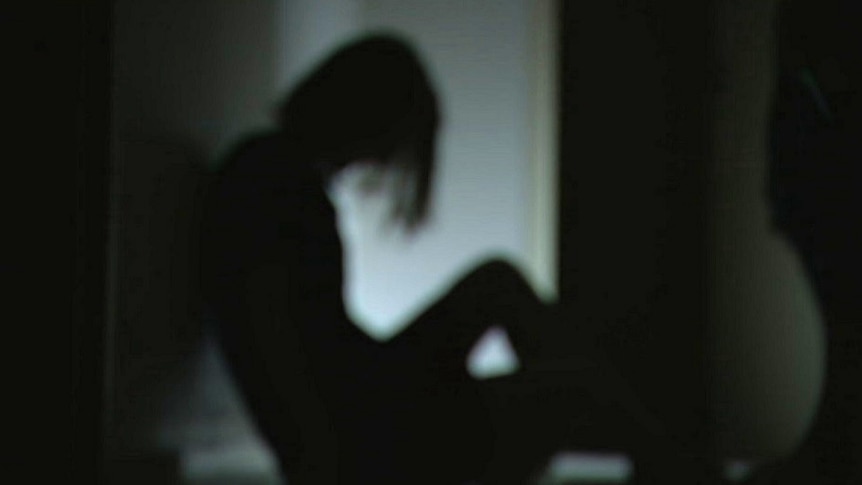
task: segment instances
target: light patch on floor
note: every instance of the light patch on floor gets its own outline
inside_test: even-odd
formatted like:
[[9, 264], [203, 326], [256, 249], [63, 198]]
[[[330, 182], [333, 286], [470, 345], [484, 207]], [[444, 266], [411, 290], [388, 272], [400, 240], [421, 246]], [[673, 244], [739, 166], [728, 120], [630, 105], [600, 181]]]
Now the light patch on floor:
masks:
[[727, 462], [724, 469], [725, 478], [734, 482], [740, 482], [745, 479], [751, 474], [755, 467], [753, 464], [747, 461], [739, 460], [732, 460]]
[[183, 453], [181, 459], [181, 473], [186, 484], [207, 484], [222, 483], [228, 478], [240, 480], [244, 483], [259, 485], [281, 485], [282, 483], [278, 474], [276, 460], [267, 447], [262, 443], [255, 440], [250, 440], [240, 443], [228, 443], [218, 446], [190, 449]]
[[543, 483], [551, 484], [556, 483], [569, 483], [579, 481], [590, 483], [623, 483], [631, 477], [633, 469], [633, 464], [625, 455], [621, 454], [589, 453], [583, 452], [560, 452], [552, 458], [546, 471]]

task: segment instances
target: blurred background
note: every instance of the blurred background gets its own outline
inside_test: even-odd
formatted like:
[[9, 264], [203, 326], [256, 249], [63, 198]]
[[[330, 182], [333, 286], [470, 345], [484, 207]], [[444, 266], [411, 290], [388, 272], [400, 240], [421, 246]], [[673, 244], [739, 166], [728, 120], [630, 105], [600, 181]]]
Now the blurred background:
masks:
[[[816, 305], [795, 253], [771, 225], [766, 200], [766, 131], [775, 76], [776, 2], [716, 2], [513, 0], [257, 0], [187, 0], [183, 2], [115, 0], [102, 15], [110, 37], [110, 172], [107, 232], [103, 371], [105, 460], [117, 484], [154, 473], [181, 483], [275, 483], [272, 460], [251, 424], [206, 330], [197, 300], [196, 241], [201, 196], [222, 155], [242, 136], [270, 126], [273, 106], [308, 69], [337, 45], [368, 30], [396, 30], [414, 43], [440, 95], [443, 115], [431, 226], [413, 240], [380, 229], [382, 200], [359, 199], [351, 176], [343, 177], [331, 188], [346, 252], [346, 303], [358, 326], [376, 339], [389, 339], [481, 256], [498, 253], [520, 267], [541, 297], [562, 303], [567, 324], [588, 328], [635, 387], [672, 427], [727, 459], [729, 473], [744, 474], [744, 464], [785, 454], [800, 440], [814, 411], [822, 374], [823, 338]], [[548, 468], [549, 481], [622, 480], [631, 470], [624, 456], [597, 456], [586, 450], [563, 450]], [[478, 378], [517, 371], [517, 359], [502, 332], [490, 332], [465, 363]]]

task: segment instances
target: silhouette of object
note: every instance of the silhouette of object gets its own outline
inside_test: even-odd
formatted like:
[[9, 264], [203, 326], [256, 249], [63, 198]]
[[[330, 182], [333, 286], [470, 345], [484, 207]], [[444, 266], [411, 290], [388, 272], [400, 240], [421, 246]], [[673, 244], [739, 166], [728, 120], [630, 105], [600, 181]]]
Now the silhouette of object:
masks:
[[776, 225], [789, 239], [799, 252], [818, 299], [826, 332], [826, 360], [824, 382], [817, 412], [804, 440], [792, 454], [753, 478], [751, 483], [788, 483], [837, 484], [862, 483], [862, 389], [862, 300], [862, 266], [859, 209], [862, 205], [862, 114], [857, 87], [859, 83], [858, 65], [862, 46], [853, 3], [838, 0], [807, 5], [799, 2], [782, 2], [780, 12], [780, 67], [771, 132], [772, 153], [769, 190]]
[[[220, 343], [259, 429], [274, 451], [290, 483], [526, 483], [552, 453], [567, 446], [631, 450], [660, 459], [672, 445], [615, 375], [586, 342], [565, 340], [553, 307], [543, 305], [514, 268], [496, 259], [481, 264], [401, 333], [386, 343], [372, 340], [349, 321], [342, 302], [342, 253], [333, 209], [323, 189], [330, 176], [352, 163], [373, 163], [404, 176], [391, 188], [393, 220], [409, 230], [417, 229], [427, 215], [438, 115], [436, 98], [414, 53], [398, 39], [374, 35], [342, 48], [310, 74], [281, 106], [279, 130], [250, 137], [226, 158], [209, 197], [204, 261], [207, 301], [217, 323]], [[525, 370], [510, 377], [478, 382], [468, 375], [464, 361], [475, 342], [492, 324], [506, 328]]]

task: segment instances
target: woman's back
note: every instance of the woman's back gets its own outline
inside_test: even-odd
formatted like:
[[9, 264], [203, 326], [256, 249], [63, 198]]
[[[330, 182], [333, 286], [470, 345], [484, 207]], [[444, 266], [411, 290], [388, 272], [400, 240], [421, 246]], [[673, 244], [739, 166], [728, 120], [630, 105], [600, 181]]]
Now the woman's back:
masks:
[[[234, 346], [241, 341], [253, 348], [262, 348], [286, 332], [290, 332], [295, 352], [302, 354], [314, 379], [322, 384], [332, 380], [344, 381], [345, 375], [373, 364], [369, 359], [380, 345], [364, 334], [350, 322], [345, 312], [342, 295], [343, 276], [342, 249], [337, 229], [335, 212], [324, 191], [323, 181], [308, 165], [294, 159], [288, 143], [276, 133], [256, 136], [240, 144], [222, 168], [209, 200], [204, 247], [210, 305], [223, 320], [220, 331], [224, 345]], [[253, 307], [265, 306], [277, 314], [273, 328], [260, 328], [260, 322], [253, 321]], [[286, 345], [281, 338], [278, 345]]]
[[[377, 342], [360, 331], [346, 316], [342, 296], [342, 253], [334, 210], [327, 197], [320, 177], [300, 160], [294, 160], [287, 142], [274, 133], [243, 141], [223, 167], [209, 199], [204, 246], [208, 301], [217, 318], [219, 339], [244, 396], [262, 431], [291, 475], [295, 469], [317, 481], [324, 468], [337, 464], [343, 474], [339, 483], [367, 480], [395, 483], [406, 478], [415, 483], [417, 468], [427, 468], [442, 455], [456, 455], [460, 464], [447, 457], [442, 473], [459, 473], [454, 469], [476, 462], [474, 456], [463, 456], [465, 445], [476, 451], [476, 439], [465, 426], [475, 427], [481, 407], [462, 362], [436, 363], [432, 352], [412, 346]], [[430, 469], [419, 473], [430, 476]]]

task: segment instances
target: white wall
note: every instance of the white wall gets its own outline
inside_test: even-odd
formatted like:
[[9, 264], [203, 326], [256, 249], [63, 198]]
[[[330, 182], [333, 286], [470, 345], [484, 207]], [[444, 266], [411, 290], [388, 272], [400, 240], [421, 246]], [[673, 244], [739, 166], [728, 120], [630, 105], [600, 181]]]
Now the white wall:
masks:
[[[321, 54], [360, 32], [371, 30], [396, 31], [412, 41], [422, 58], [439, 93], [444, 120], [438, 146], [439, 166], [434, 187], [431, 224], [421, 233], [409, 239], [396, 232], [381, 231], [386, 208], [380, 200], [359, 199], [347, 176], [333, 191], [341, 215], [341, 228], [345, 242], [347, 273], [346, 299], [349, 311], [361, 328], [378, 339], [386, 339], [401, 330], [430, 300], [485, 254], [501, 254], [523, 267], [527, 277], [534, 277], [531, 231], [534, 224], [531, 220], [533, 171], [531, 165], [532, 71], [531, 2], [384, 0], [317, 2], [306, 0], [293, 0], [286, 2], [287, 54], [283, 62], [284, 84], [289, 85]], [[302, 25], [290, 35], [290, 26]]]

